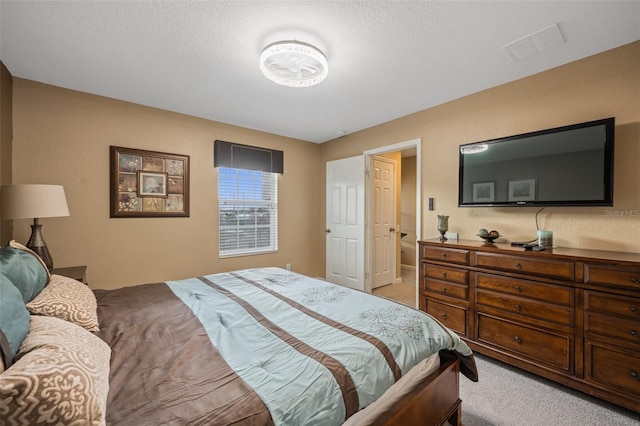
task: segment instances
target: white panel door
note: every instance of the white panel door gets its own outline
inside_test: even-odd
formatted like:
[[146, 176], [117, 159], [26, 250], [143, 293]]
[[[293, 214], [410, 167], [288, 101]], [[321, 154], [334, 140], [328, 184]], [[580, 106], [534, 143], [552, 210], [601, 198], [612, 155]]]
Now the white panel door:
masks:
[[364, 290], [365, 283], [364, 276], [365, 269], [364, 260], [364, 187], [365, 183], [364, 156], [358, 156], [327, 162], [326, 171], [326, 279], [331, 282], [357, 289]]
[[396, 199], [395, 195], [396, 189], [395, 173], [396, 165], [394, 160], [382, 157], [374, 157], [372, 162], [371, 175], [371, 216], [370, 221], [372, 229], [371, 262], [371, 270], [372, 274], [371, 283], [373, 289], [384, 285], [391, 284], [395, 281], [396, 248]]

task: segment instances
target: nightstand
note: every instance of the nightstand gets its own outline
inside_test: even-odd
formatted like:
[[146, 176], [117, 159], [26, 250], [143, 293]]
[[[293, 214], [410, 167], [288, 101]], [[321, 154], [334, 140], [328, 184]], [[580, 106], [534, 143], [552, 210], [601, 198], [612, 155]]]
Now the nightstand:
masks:
[[50, 272], [53, 274], [59, 275], [71, 278], [81, 282], [87, 285], [86, 278], [86, 273], [87, 265], [80, 265], [82, 266], [77, 266], [57, 268], [53, 268]]

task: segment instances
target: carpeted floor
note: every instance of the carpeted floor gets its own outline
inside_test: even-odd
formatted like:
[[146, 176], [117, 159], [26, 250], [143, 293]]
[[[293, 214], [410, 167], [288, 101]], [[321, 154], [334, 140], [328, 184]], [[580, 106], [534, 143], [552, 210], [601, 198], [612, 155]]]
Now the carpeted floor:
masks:
[[460, 378], [460, 397], [462, 401], [462, 422], [464, 426], [618, 426], [640, 425], [640, 414], [619, 407], [583, 393], [528, 373], [495, 360], [476, 354], [476, 360], [479, 372], [479, 382], [475, 383], [462, 376]]
[[373, 294], [391, 299], [407, 305], [411, 307], [416, 307], [415, 303], [416, 297], [416, 269], [405, 265], [403, 265], [401, 275], [402, 279], [402, 283], [396, 283], [380, 287], [373, 290]]

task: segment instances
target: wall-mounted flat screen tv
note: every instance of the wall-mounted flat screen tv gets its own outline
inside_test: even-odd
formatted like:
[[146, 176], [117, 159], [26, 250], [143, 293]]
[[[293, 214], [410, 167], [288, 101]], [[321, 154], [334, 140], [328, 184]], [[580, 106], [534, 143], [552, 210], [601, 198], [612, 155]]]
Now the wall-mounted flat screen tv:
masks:
[[459, 206], [613, 206], [613, 163], [615, 118], [599, 120], [490, 140], [461, 145], [459, 151]]

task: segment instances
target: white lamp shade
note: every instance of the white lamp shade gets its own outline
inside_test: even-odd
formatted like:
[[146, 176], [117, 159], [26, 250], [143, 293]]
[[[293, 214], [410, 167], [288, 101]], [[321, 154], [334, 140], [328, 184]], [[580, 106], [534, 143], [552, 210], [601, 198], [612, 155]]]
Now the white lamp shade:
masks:
[[59, 185], [31, 184], [24, 184], [20, 185], [5, 185], [1, 187], [0, 194], [0, 209], [2, 219], [40, 218], [69, 216], [69, 212], [63, 186]]

